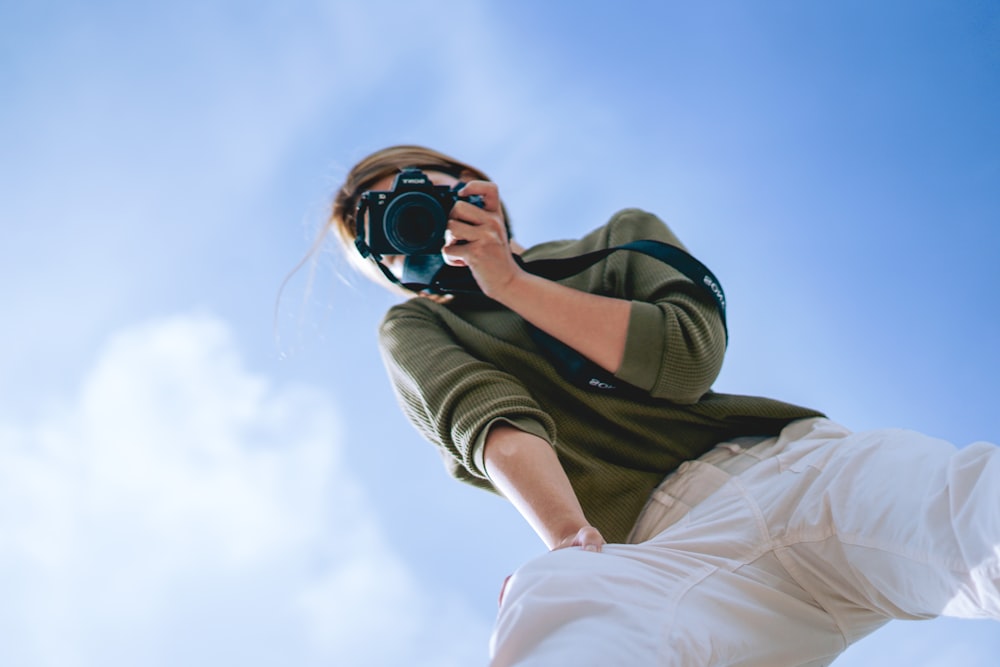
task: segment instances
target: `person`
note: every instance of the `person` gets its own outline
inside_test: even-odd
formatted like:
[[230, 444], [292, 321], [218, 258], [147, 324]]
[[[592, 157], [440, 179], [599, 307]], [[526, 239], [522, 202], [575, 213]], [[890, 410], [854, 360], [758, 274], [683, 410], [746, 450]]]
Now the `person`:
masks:
[[[919, 619], [943, 615], [1000, 619], [1000, 448], [981, 442], [960, 449], [916, 432], [895, 429], [853, 433], [816, 410], [762, 397], [713, 392], [727, 346], [723, 314], [706, 290], [669, 264], [637, 252], [617, 251], [576, 274], [554, 281], [526, 270], [532, 260], [573, 257], [643, 239], [684, 248], [669, 228], [652, 213], [628, 208], [582, 238], [522, 247], [516, 242], [498, 187], [480, 169], [422, 146], [392, 146], [369, 155], [354, 166], [335, 195], [329, 225], [362, 272], [409, 297], [390, 308], [379, 328], [380, 348], [401, 408], [423, 437], [435, 445], [452, 477], [509, 498], [549, 549], [519, 569], [505, 585], [490, 648], [492, 665], [726, 665], [757, 666], [828, 665], [849, 645], [894, 618]], [[370, 255], [358, 240], [371, 234], [364, 193], [392, 191], [398, 174], [411, 167], [456, 192], [439, 252], [445, 266], [469, 272], [481, 294], [402, 290], [408, 257], [389, 253]], [[611, 377], [623, 392], [578, 384], [561, 372], [537, 332], [553, 338]]]

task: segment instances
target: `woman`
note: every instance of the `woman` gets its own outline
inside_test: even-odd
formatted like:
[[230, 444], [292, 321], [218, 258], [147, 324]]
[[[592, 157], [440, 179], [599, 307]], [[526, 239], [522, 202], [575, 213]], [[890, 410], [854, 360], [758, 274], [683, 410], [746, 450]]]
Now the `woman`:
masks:
[[[392, 191], [403, 168], [418, 167], [436, 187], [456, 188], [440, 253], [447, 266], [467, 269], [483, 295], [412, 297], [389, 310], [380, 329], [380, 345], [402, 408], [421, 433], [438, 447], [452, 476], [508, 497], [551, 550], [516, 573], [505, 592], [492, 644], [494, 665], [823, 665], [890, 618], [924, 618], [940, 614], [1000, 618], [1000, 454], [994, 445], [978, 444], [961, 450], [912, 432], [893, 431], [853, 434], [813, 410], [764, 398], [713, 393], [710, 388], [720, 369], [727, 339], [721, 311], [705, 289], [658, 259], [623, 250], [559, 282], [528, 273], [524, 264], [541, 259], [572, 257], [642, 239], [681, 245], [656, 216], [630, 208], [578, 241], [552, 242], [526, 249], [513, 242], [497, 186], [479, 170], [440, 153], [418, 146], [397, 146], [377, 152], [357, 164], [336, 196], [330, 224], [366, 273], [388, 285], [404, 281], [408, 258], [383, 253], [367, 257], [366, 193]], [[611, 377], [619, 393], [576, 384], [560, 374], [539, 330], [570, 348]]]

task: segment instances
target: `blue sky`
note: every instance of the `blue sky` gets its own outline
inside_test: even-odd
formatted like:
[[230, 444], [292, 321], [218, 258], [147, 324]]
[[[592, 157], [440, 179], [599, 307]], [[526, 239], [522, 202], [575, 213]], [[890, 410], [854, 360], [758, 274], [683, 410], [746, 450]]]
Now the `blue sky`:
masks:
[[[816, 406], [854, 429], [903, 425], [957, 442], [1000, 441], [1000, 372], [995, 291], [1000, 284], [1000, 6], [968, 0], [892, 2], [537, 3], [500, 1], [209, 3], [52, 2], [0, 5], [0, 183], [0, 295], [6, 311], [0, 360], [0, 653], [11, 667], [115, 665], [481, 665], [501, 580], [543, 547], [510, 507], [497, 498], [452, 482], [396, 408], [375, 348], [374, 329], [394, 297], [356, 277], [334, 251], [292, 276], [274, 313], [280, 284], [313, 244], [334, 188], [352, 163], [372, 150], [401, 141], [432, 145], [479, 165], [499, 183], [522, 244], [581, 235], [624, 206], [639, 206], [658, 213], [719, 276], [729, 296], [731, 344], [719, 391], [761, 394]], [[995, 666], [1000, 650], [996, 623], [939, 621], [894, 624], [851, 649], [837, 665]]]

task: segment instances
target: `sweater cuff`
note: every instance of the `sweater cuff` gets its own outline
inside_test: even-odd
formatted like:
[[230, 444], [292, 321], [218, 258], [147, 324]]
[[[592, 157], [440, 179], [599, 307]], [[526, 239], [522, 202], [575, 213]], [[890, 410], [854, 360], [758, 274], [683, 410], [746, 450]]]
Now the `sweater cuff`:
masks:
[[656, 304], [632, 300], [627, 333], [623, 361], [616, 375], [618, 379], [650, 392], [655, 385], [661, 367], [665, 336], [662, 312]]
[[504, 423], [536, 436], [551, 444], [548, 433], [542, 424], [530, 417], [499, 417], [493, 419], [481, 430], [473, 444], [472, 457], [473, 464], [479, 473], [486, 479], [490, 479], [486, 468], [484, 454], [487, 435], [492, 427], [499, 423]]

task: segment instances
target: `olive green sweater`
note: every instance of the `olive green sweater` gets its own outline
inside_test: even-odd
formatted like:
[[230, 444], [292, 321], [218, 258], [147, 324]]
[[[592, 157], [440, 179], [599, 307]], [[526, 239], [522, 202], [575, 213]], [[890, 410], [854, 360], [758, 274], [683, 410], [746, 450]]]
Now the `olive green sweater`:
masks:
[[[492, 490], [483, 462], [484, 437], [491, 424], [500, 419], [545, 439], [555, 448], [589, 521], [611, 542], [623, 542], [653, 488], [683, 461], [697, 457], [726, 438], [742, 435], [774, 435], [793, 420], [821, 415], [816, 411], [765, 398], [715, 393], [709, 390], [721, 367], [725, 349], [725, 334], [716, 306], [700, 287], [657, 260], [629, 251], [621, 251], [561, 283], [587, 292], [632, 300], [624, 360], [616, 378], [642, 389], [648, 396], [626, 398], [577, 387], [563, 380], [537, 348], [522, 317], [496, 304], [458, 298], [446, 305], [415, 297], [390, 309], [380, 327], [380, 344], [389, 375], [404, 412], [425, 438], [437, 446], [451, 475], [463, 481]], [[657, 217], [634, 208], [618, 212], [607, 224], [577, 241], [556, 241], [535, 246], [524, 253], [524, 260], [573, 256], [639, 239], [654, 239], [680, 246], [680, 242]]]

